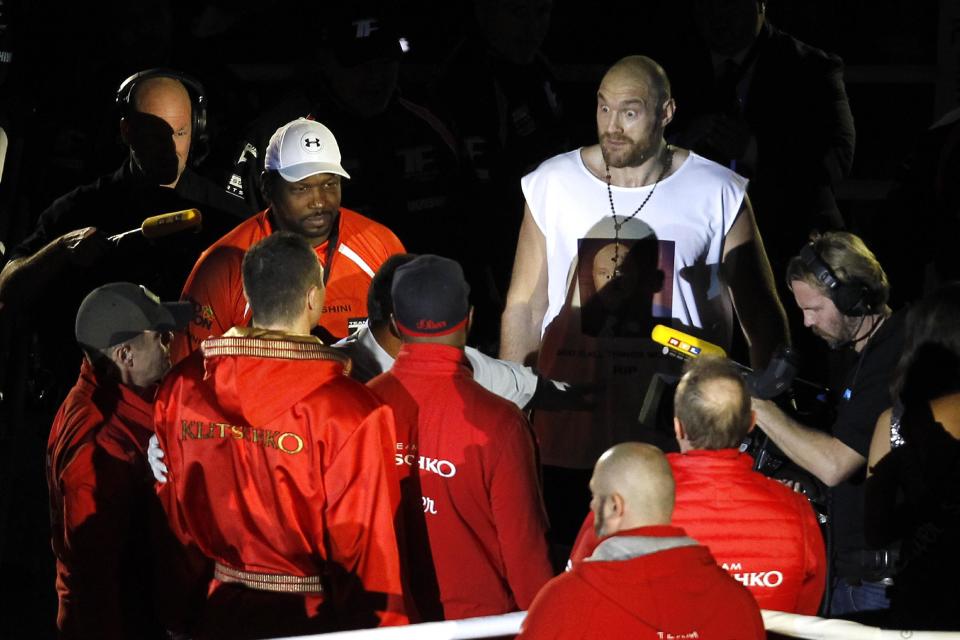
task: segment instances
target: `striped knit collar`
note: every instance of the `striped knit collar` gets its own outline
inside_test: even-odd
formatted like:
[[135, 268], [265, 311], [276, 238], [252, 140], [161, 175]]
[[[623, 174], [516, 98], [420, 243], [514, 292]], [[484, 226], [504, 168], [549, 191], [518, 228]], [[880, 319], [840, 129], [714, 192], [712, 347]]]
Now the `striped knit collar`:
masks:
[[241, 356], [295, 360], [328, 360], [343, 363], [345, 374], [349, 373], [350, 363], [349, 357], [340, 352], [325, 345], [315, 336], [288, 333], [249, 327], [234, 327], [221, 337], [210, 338], [202, 342], [201, 348], [205, 358], [224, 356]]

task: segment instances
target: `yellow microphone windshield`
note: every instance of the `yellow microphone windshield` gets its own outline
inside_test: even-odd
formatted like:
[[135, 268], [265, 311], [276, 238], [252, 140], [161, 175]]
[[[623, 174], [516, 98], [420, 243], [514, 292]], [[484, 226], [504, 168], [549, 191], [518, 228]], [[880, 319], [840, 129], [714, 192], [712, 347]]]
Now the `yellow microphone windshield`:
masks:
[[142, 235], [147, 238], [157, 238], [188, 229], [199, 227], [202, 221], [200, 210], [193, 208], [185, 210], [157, 215], [145, 219], [141, 226]]
[[719, 346], [664, 325], [655, 325], [650, 338], [656, 342], [686, 357], [695, 358], [703, 355], [719, 357], [726, 357], [727, 355], [724, 349]]

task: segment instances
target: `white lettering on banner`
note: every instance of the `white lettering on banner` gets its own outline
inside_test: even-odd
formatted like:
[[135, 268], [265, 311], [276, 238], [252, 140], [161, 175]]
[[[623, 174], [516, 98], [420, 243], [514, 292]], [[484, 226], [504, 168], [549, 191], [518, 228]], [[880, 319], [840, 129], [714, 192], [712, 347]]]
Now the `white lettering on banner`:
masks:
[[450, 478], [456, 475], [457, 471], [456, 466], [448, 460], [438, 459], [410, 454], [395, 453], [395, 459], [396, 465], [401, 466], [405, 464], [409, 466], [417, 466], [422, 470], [437, 474], [445, 478]]
[[758, 587], [775, 588], [781, 585], [783, 581], [783, 574], [778, 571], [771, 571], [769, 572], [735, 573], [729, 574], [747, 588]]
[[436, 515], [437, 513], [435, 503], [435, 501], [431, 498], [423, 496], [422, 501], [424, 513], [427, 514]]
[[698, 631], [693, 631], [685, 633], [677, 633], [677, 634], [668, 632], [658, 631], [657, 636], [659, 640], [698, 640], [700, 636]]
[[767, 572], [748, 572], [744, 573], [742, 563], [734, 562], [732, 563], [722, 563], [721, 567], [725, 570], [730, 573], [731, 577], [742, 583], [746, 587], [758, 587], [775, 588], [779, 586], [783, 583], [783, 576], [782, 572], [776, 570]]

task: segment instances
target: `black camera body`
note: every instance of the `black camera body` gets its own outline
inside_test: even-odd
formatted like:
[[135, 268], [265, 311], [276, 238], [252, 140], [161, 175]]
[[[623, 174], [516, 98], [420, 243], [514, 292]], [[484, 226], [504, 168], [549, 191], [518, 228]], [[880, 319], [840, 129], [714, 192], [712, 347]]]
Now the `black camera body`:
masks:
[[[754, 470], [774, 479], [789, 482], [808, 497], [822, 524], [826, 521], [828, 507], [826, 489], [815, 477], [792, 462], [770, 439], [760, 428], [756, 428], [741, 442], [741, 450], [750, 454], [754, 459]], [[798, 372], [798, 356], [791, 347], [783, 346], [777, 350], [766, 368], [761, 371], [754, 370], [745, 373], [744, 378], [748, 391], [752, 396], [760, 399], [773, 400], [791, 392]], [[818, 398], [825, 399], [826, 389], [821, 388]], [[793, 406], [793, 397], [787, 400]], [[802, 381], [809, 386], [815, 385]]]

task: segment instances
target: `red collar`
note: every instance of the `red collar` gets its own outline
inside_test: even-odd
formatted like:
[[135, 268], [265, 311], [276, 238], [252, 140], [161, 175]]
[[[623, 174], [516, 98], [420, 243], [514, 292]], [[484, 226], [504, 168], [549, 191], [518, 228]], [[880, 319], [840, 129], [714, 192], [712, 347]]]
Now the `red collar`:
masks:
[[733, 448], [724, 448], [726, 449], [713, 450], [695, 449], [679, 454], [680, 456], [707, 457], [717, 459], [735, 459], [744, 454], [739, 449]]
[[[153, 425], [153, 405], [152, 400], [146, 400], [134, 389], [116, 381], [96, 371], [90, 362], [85, 357], [82, 362], [80, 376], [78, 381], [93, 398], [95, 403], [99, 405], [97, 396], [104, 397], [117, 400], [113, 412], [121, 418], [142, 425]], [[156, 391], [154, 386], [147, 395], [152, 398]]]
[[443, 344], [417, 342], [419, 343], [403, 343], [393, 368], [408, 369], [413, 369], [420, 372], [443, 373], [453, 373], [462, 368], [466, 369], [466, 362], [463, 349]]

